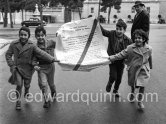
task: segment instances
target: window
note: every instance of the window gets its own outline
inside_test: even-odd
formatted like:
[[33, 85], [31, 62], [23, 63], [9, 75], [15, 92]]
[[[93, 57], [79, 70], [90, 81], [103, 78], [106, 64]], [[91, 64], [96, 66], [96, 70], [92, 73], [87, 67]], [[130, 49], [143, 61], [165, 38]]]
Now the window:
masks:
[[91, 8], [91, 13], [94, 13], [94, 8]]

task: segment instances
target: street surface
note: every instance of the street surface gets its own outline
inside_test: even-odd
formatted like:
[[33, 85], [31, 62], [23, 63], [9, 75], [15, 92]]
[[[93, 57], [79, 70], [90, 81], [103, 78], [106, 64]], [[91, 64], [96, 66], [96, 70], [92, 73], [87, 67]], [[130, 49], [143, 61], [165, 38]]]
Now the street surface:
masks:
[[[154, 93], [153, 99], [149, 97], [144, 101], [145, 109], [144, 111], [137, 110], [137, 102], [133, 103], [129, 102], [127, 97], [130, 92], [130, 89], [127, 83], [127, 74], [125, 69], [123, 77], [120, 87], [119, 92], [122, 96], [118, 99], [114, 99], [108, 97], [104, 99], [102, 94], [106, 94], [105, 89], [108, 79], [109, 69], [108, 71], [108, 66], [104, 66], [91, 71], [92, 72], [84, 72], [62, 71], [58, 64], [56, 62], [55, 82], [58, 95], [57, 101], [51, 102], [51, 108], [47, 109], [43, 109], [43, 102], [39, 101], [40, 97], [40, 90], [38, 86], [37, 76], [36, 73], [33, 75], [33, 79], [31, 85], [30, 91], [34, 96], [31, 102], [27, 102], [22, 96], [22, 111], [15, 111], [15, 103], [9, 101], [7, 95], [11, 89], [15, 89], [15, 86], [13, 86], [8, 83], [8, 79], [10, 75], [9, 67], [7, 65], [5, 60], [4, 55], [0, 56], [0, 124], [165, 124], [166, 122], [166, 56], [166, 25], [162, 25], [152, 24], [150, 32], [150, 38], [149, 42], [153, 49], [153, 68], [151, 71], [151, 78], [149, 83], [146, 88], [146, 93]], [[8, 28], [4, 29], [2, 25], [0, 25], [0, 38], [11, 40], [17, 39], [20, 26], [18, 25], [13, 29]], [[52, 25], [50, 24], [45, 27], [47, 31], [47, 35], [48, 39], [54, 39], [56, 31], [61, 24], [56, 24]], [[115, 25], [103, 25], [104, 28], [111, 30], [115, 29]], [[34, 33], [34, 27], [31, 27], [31, 40], [35, 40]], [[126, 33], [129, 37], [130, 35], [131, 25], [129, 25]], [[107, 39], [105, 39], [105, 43], [107, 47]]]

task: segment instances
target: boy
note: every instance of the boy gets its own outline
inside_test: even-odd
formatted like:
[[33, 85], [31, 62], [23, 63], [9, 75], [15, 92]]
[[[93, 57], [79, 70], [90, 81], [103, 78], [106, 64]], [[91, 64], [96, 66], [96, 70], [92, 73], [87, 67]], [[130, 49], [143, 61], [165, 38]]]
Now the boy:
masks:
[[[55, 67], [54, 63], [50, 63], [42, 59], [43, 58], [35, 57], [33, 63], [34, 67], [38, 74], [38, 82], [40, 89], [41, 89], [44, 96], [44, 100], [45, 100], [43, 107], [45, 108], [49, 108], [50, 106], [51, 105], [49, 100], [48, 99], [48, 84], [51, 91], [51, 95], [53, 99], [56, 95], [56, 88], [54, 83], [54, 79]], [[51, 40], [47, 40], [46, 37], [46, 30], [41, 26], [40, 26], [36, 28], [35, 32], [35, 36], [37, 40], [37, 46], [42, 50], [46, 52], [52, 56], [54, 57], [54, 53], [55, 45], [56, 45], [55, 41]]]
[[[15, 82], [16, 88], [16, 93], [17, 99], [16, 106], [16, 110], [20, 110], [21, 108], [21, 102], [20, 98], [21, 98], [23, 83], [25, 88], [25, 92], [24, 96], [27, 96], [29, 92], [30, 85], [31, 79], [34, 71], [32, 64], [32, 59], [35, 53], [36, 57], [37, 56], [42, 58], [51, 63], [55, 61], [54, 57], [51, 56], [45, 52], [42, 51], [29, 40], [30, 36], [30, 32], [29, 28], [25, 27], [21, 27], [19, 31], [19, 39], [11, 43], [6, 53], [6, 59], [7, 63], [10, 68], [12, 75], [14, 76], [13, 81]], [[12, 58], [13, 56], [13, 60]]]
[[[124, 34], [126, 30], [127, 26], [125, 22], [121, 19], [119, 19], [116, 25], [116, 30], [112, 30], [110, 31], [103, 29], [102, 25], [101, 28], [102, 34], [106, 37], [108, 37], [108, 47], [107, 52], [109, 56], [112, 55], [113, 55], [123, 50], [129, 45], [132, 43], [131, 39], [129, 38]], [[124, 68], [124, 60], [118, 60], [110, 64], [109, 65], [110, 72], [109, 73], [109, 79], [108, 83], [106, 87], [106, 91], [109, 92], [111, 91], [112, 84], [113, 84], [115, 80], [115, 83], [113, 93], [114, 93], [116, 97], [120, 97], [119, 96], [118, 92], [119, 86], [121, 82], [122, 77]]]

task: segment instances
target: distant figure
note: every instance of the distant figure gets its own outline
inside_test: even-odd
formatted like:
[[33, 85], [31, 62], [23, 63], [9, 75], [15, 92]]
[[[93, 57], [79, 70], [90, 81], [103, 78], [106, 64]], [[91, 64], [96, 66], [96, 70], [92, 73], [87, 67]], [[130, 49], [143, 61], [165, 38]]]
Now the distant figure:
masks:
[[133, 37], [133, 34], [136, 29], [141, 29], [147, 33], [147, 34], [149, 38], [149, 32], [150, 24], [149, 13], [148, 13], [146, 9], [145, 11], [145, 5], [140, 1], [136, 1], [134, 6], [133, 6], [135, 9], [137, 13], [136, 14], [134, 18], [133, 23], [131, 30], [131, 38], [133, 41], [133, 42], [135, 41]]

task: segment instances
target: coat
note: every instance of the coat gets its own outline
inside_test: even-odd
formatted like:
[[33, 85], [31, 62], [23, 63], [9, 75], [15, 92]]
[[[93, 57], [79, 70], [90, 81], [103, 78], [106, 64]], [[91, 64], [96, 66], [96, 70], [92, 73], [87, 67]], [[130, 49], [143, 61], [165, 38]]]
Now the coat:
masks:
[[[40, 58], [36, 56], [34, 56], [32, 64], [35, 66], [36, 66], [36, 65], [40, 67], [40, 71], [44, 72], [45, 74], [54, 73], [55, 71], [55, 67], [54, 63], [50, 63], [42, 58]], [[52, 40], [47, 40], [47, 42], [41, 44], [37, 43], [37, 46], [42, 50], [46, 52], [52, 56], [54, 57], [54, 52], [56, 44], [56, 42]]]
[[108, 37], [108, 45], [107, 52], [109, 56], [112, 55], [113, 55], [117, 53], [122, 51], [122, 50], [126, 49], [128, 45], [132, 44], [132, 40], [129, 38], [124, 34], [122, 38], [122, 42], [120, 43], [117, 42], [117, 40], [116, 31], [114, 30], [110, 30], [112, 31], [105, 30], [101, 25], [101, 29], [103, 36]]
[[[41, 50], [34, 44], [29, 40], [28, 41], [24, 46], [22, 46], [19, 40], [15, 40], [17, 41], [13, 41], [10, 45], [6, 53], [6, 55], [5, 55], [8, 66], [11, 67], [16, 66], [19, 72], [23, 78], [30, 79], [31, 79], [33, 72], [34, 72], [32, 64], [32, 59], [34, 55], [35, 55], [44, 59], [51, 63], [52, 62], [54, 61], [54, 57], [53, 57], [45, 52]], [[12, 58], [13, 56], [13, 60]]]
[[146, 10], [142, 10], [144, 11], [141, 11], [141, 13], [138, 13], [140, 14], [136, 17], [135, 15], [133, 22], [133, 24], [131, 30], [131, 36], [132, 40], [134, 40], [132, 34], [133, 36], [133, 32], [137, 29], [141, 29], [146, 32], [149, 37], [150, 22], [149, 15], [149, 14]]
[[[111, 56], [110, 57], [110, 61], [113, 61], [123, 59], [125, 58], [126, 60], [127, 69], [128, 73], [128, 82], [129, 86], [136, 86], [138, 78], [141, 79], [142, 83], [142, 84], [146, 84], [149, 80], [150, 76], [150, 68], [153, 68], [149, 66], [149, 58], [151, 57], [152, 53], [152, 48], [148, 45], [146, 44], [143, 49], [143, 54], [136, 46], [134, 42], [133, 44], [129, 45], [126, 49], [119, 53], [115, 55]], [[143, 74], [142, 72], [143, 69]]]

